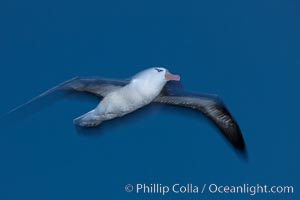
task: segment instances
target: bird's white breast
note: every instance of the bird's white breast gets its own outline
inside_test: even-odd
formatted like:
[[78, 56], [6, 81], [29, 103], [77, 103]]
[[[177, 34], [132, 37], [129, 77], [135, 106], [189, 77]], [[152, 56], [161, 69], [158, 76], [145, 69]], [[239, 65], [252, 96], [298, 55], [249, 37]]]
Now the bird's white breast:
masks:
[[101, 101], [98, 107], [99, 107], [99, 111], [103, 114], [108, 113], [113, 113], [119, 116], [129, 113], [146, 105], [152, 102], [155, 97], [160, 93], [160, 90], [156, 90], [148, 88], [136, 87], [130, 84], [126, 86], [110, 93]]

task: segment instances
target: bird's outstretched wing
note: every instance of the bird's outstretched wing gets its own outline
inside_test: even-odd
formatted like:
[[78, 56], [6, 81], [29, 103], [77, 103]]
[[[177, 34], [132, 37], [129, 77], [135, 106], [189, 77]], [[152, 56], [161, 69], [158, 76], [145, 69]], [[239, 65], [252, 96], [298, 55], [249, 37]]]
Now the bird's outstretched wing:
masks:
[[125, 80], [107, 79], [97, 77], [93, 78], [82, 78], [76, 77], [62, 84], [59, 88], [65, 90], [71, 90], [90, 93], [100, 97], [104, 97], [105, 96], [109, 93], [126, 85], [129, 83], [129, 80]]
[[46, 91], [35, 97], [23, 104], [13, 109], [6, 114], [10, 114], [37, 102], [38, 101], [43, 99], [48, 96], [61, 92], [83, 92], [90, 93], [97, 96], [102, 97], [103, 97], [108, 93], [115, 90], [120, 88], [128, 84], [130, 80], [121, 80], [107, 79], [96, 77], [87, 78], [75, 77], [60, 84]]
[[246, 152], [245, 143], [241, 131], [238, 125], [228, 110], [225, 105], [216, 95], [202, 94], [197, 94], [184, 91], [183, 88], [172, 87], [173, 82], [169, 82], [171, 83], [166, 85], [162, 92], [154, 101], [155, 102], [173, 105], [194, 109], [201, 112], [210, 119], [230, 142], [235, 148], [242, 152]]

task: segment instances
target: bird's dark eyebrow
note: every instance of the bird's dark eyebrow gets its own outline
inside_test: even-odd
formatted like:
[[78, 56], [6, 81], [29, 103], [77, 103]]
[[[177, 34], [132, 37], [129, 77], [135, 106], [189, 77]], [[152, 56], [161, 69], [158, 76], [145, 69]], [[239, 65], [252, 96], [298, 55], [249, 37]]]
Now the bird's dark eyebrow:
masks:
[[158, 71], [158, 72], [162, 72], [164, 70], [157, 68], [154, 69]]

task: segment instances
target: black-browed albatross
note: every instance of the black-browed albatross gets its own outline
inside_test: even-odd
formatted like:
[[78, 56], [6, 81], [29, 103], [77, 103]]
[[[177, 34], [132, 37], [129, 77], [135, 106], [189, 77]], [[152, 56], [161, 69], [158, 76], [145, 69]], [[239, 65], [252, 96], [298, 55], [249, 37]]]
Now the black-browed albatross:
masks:
[[96, 108], [81, 116], [73, 120], [74, 124], [84, 127], [91, 127], [98, 126], [101, 122], [125, 115], [153, 102], [158, 103], [184, 107], [199, 111], [212, 121], [235, 148], [241, 152], [245, 153], [245, 143], [240, 128], [225, 106], [221, 99], [215, 95], [199, 94], [188, 92], [182, 88], [177, 86], [174, 81], [180, 81], [180, 76], [171, 74], [167, 69], [160, 67], [146, 69], [138, 73], [130, 79], [121, 80], [100, 78], [84, 78], [76, 77], [60, 84], [32, 99], [24, 104], [17, 107], [8, 113], [12, 113], [27, 105], [53, 93], [59, 91], [65, 91], [86, 92], [97, 96], [103, 98]]

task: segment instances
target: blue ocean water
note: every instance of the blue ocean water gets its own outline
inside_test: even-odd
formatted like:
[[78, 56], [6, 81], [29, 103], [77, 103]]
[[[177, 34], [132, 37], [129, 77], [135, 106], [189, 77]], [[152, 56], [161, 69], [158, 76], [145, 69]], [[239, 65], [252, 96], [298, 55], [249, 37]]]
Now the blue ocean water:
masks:
[[[97, 106], [97, 98], [65, 99], [47, 107], [12, 126], [0, 128], [0, 199], [190, 199], [299, 199], [299, 144], [300, 138], [298, 125], [300, 72], [300, 49], [299, 2], [278, 0], [230, 1], [39, 1], [3, 0], [0, 4], [0, 35], [1, 97], [0, 114], [4, 113], [51, 87], [74, 76], [97, 76], [115, 78], [126, 78], [150, 66], [164, 66], [173, 72], [181, 75], [186, 90], [218, 94], [224, 101], [240, 125], [247, 145], [249, 157], [247, 162], [240, 158], [214, 127], [201, 116], [166, 107], [149, 107], [124, 120], [104, 123], [103, 128], [83, 132], [77, 131], [71, 120]], [[177, 183], [184, 185], [190, 183], [201, 186], [205, 184], [232, 185], [290, 185], [294, 187], [294, 194], [215, 194], [207, 192], [203, 194], [139, 194], [125, 192], [124, 185], [137, 183], [171, 185]]]

